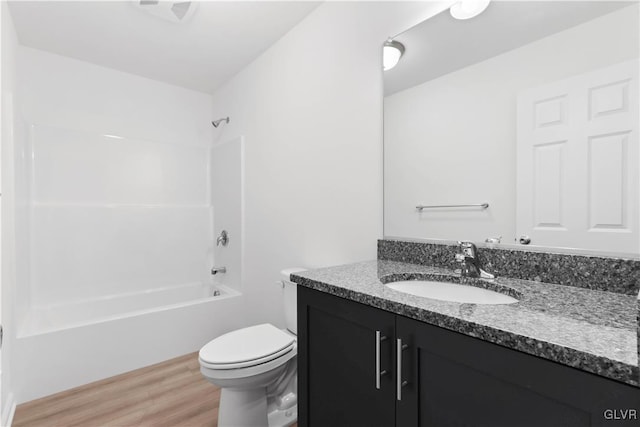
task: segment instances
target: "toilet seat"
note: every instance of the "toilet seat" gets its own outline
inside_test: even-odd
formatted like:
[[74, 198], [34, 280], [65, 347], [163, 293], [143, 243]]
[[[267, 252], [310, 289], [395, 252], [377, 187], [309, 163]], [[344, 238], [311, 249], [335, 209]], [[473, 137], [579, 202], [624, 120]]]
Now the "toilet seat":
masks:
[[283, 355], [292, 351], [294, 347], [294, 343], [292, 345], [276, 353], [260, 358], [252, 360], [242, 362], [225, 364], [218, 364], [207, 362], [200, 358], [200, 365], [209, 369], [224, 370], [238, 369], [243, 368], [250, 367], [266, 363], [271, 361], [277, 359]]
[[[297, 356], [297, 344], [294, 343], [293, 348], [286, 353], [270, 361], [242, 368], [232, 369], [224, 369], [210, 368], [201, 360], [199, 360], [201, 373], [207, 378], [220, 386], [224, 384], [223, 381], [233, 381], [234, 386], [240, 384], [239, 380], [246, 379], [266, 374], [285, 366], [288, 362]], [[223, 385], [226, 387], [231, 385], [225, 384]]]
[[278, 358], [294, 350], [296, 340], [294, 336], [283, 331], [270, 324], [260, 324], [227, 333], [211, 341], [200, 350], [199, 357], [201, 366], [210, 369], [220, 370], [237, 369], [254, 366], [266, 363]]

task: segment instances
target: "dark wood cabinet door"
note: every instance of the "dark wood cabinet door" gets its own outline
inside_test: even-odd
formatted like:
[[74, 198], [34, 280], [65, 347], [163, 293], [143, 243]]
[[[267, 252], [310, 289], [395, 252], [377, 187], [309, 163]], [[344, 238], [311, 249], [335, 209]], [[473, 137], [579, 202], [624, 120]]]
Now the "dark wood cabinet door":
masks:
[[409, 347], [402, 352], [403, 381], [407, 381], [397, 408], [397, 425], [402, 427], [425, 426], [516, 427], [520, 426], [545, 427], [576, 426], [623, 426], [640, 425], [640, 389], [533, 356], [397, 315], [396, 334]]
[[[395, 425], [394, 360], [394, 337], [395, 315], [381, 310], [298, 286], [298, 373], [299, 389], [298, 422], [300, 427], [390, 427]], [[376, 332], [387, 338], [379, 342], [379, 370], [387, 372], [380, 378], [379, 389], [376, 384], [377, 372], [377, 359]]]

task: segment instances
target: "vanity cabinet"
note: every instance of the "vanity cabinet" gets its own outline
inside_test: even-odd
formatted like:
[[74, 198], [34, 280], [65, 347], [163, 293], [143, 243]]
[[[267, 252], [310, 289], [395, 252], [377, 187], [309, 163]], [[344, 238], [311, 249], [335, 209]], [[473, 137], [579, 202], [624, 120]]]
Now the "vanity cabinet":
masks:
[[640, 425], [640, 389], [560, 364], [348, 300], [306, 288], [298, 287], [299, 427], [450, 426], [527, 426], [544, 427], [567, 426]]
[[[299, 426], [395, 426], [395, 400], [393, 366], [393, 340], [395, 325], [395, 315], [360, 304], [307, 289], [298, 286], [298, 354], [299, 388], [303, 386], [304, 391], [299, 393]], [[375, 338], [380, 335], [379, 366], [387, 372], [379, 376], [380, 384], [376, 388], [376, 357], [376, 343]]]

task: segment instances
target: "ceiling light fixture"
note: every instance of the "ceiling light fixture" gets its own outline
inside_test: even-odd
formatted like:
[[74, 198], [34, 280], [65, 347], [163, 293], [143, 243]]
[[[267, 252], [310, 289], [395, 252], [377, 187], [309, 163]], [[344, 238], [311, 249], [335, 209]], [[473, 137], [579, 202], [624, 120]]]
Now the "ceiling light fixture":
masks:
[[384, 71], [389, 70], [395, 67], [404, 53], [405, 49], [404, 45], [399, 42], [395, 41], [389, 38], [384, 44], [383, 49], [383, 67]]
[[461, 20], [464, 20], [472, 18], [480, 14], [489, 6], [490, 0], [461, 0], [456, 3], [450, 7], [450, 13], [453, 18]]

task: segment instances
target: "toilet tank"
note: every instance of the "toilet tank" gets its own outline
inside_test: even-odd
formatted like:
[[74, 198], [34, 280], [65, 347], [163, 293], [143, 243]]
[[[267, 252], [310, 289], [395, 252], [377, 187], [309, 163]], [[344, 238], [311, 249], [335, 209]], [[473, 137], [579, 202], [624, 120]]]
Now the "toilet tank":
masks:
[[293, 282], [290, 281], [290, 275], [294, 273], [305, 271], [307, 269], [301, 268], [289, 268], [281, 271], [281, 278], [283, 290], [283, 294], [284, 308], [286, 328], [292, 333], [297, 335], [297, 285]]

